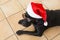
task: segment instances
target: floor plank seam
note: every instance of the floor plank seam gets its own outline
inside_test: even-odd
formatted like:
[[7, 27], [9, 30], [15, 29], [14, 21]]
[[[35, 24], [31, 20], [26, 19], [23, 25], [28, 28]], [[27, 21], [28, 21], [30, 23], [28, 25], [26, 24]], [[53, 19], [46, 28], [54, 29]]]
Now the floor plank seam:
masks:
[[17, 36], [11, 26], [9, 22], [4, 13], [1, 8], [0, 8], [3, 13], [3, 15], [4, 15], [6, 19], [8, 24], [9, 24], [10, 27], [17, 39], [18, 40], [19, 40]]
[[18, 1], [19, 4], [21, 5], [24, 10], [25, 10], [25, 9], [22, 4]]
[[15, 34], [13, 34], [4, 39], [5, 40], [6, 40], [13, 36]]
[[48, 40], [47, 36], [44, 34], [43, 34], [47, 40]]
[[52, 38], [50, 39], [52, 40], [58, 36], [59, 34], [60, 36], [60, 33], [56, 35]]
[[22, 11], [24, 11], [22, 10], [20, 11], [19, 11], [5, 18], [7, 18], [17, 14]]

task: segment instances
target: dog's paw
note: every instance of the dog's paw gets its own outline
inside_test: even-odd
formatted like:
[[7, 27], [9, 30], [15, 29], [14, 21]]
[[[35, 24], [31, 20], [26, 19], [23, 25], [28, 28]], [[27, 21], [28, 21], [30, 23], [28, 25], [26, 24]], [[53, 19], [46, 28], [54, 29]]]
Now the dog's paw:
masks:
[[21, 30], [19, 30], [15, 33], [18, 35], [22, 35], [23, 33], [23, 31]]

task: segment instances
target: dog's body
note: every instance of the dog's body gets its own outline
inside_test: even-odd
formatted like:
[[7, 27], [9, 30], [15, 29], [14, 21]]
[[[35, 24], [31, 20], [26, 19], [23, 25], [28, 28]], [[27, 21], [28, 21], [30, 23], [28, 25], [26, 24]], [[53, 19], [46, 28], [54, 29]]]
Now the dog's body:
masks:
[[[31, 23], [34, 25], [35, 31], [26, 31], [20, 30], [16, 32], [18, 35], [24, 34], [28, 34], [36, 36], [42, 36], [43, 32], [50, 27], [56, 26], [60, 26], [60, 10], [46, 10], [47, 14], [47, 18], [48, 26], [44, 26], [44, 21], [41, 19], [37, 19], [30, 17], [26, 12], [27, 16], [26, 14], [27, 18], [34, 19], [32, 22], [32, 20], [29, 22], [25, 21], [29, 24], [27, 24], [28, 26], [27, 27], [31, 25]], [[24, 22], [23, 24], [21, 20], [20, 19], [19, 24], [22, 24], [24, 27]], [[26, 23], [25, 22], [25, 24], [26, 24]]]
[[60, 10], [53, 10], [55, 11], [51, 10], [52, 11], [47, 10], [47, 16], [48, 26], [52, 27], [53, 26], [60, 26]]

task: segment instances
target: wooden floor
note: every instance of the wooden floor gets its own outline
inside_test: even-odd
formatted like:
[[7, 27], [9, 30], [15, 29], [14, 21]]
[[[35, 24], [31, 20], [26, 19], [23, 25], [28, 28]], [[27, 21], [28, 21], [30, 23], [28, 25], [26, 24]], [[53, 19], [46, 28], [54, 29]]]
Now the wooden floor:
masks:
[[53, 27], [46, 30], [43, 35], [42, 37], [38, 37], [24, 34], [25, 35], [19, 35], [21, 36], [16, 35], [16, 31], [19, 30], [26, 30], [33, 31], [34, 29], [32, 24], [29, 28], [27, 28], [23, 27], [23, 26], [18, 24], [18, 21], [22, 19], [23, 19], [22, 16], [23, 13], [25, 13], [25, 11], [29, 2], [33, 1], [34, 2], [42, 3], [45, 9], [47, 9], [52, 10], [50, 9], [55, 10], [56, 10], [60, 9], [60, 0], [0, 0], [0, 40], [60, 40], [60, 26]]

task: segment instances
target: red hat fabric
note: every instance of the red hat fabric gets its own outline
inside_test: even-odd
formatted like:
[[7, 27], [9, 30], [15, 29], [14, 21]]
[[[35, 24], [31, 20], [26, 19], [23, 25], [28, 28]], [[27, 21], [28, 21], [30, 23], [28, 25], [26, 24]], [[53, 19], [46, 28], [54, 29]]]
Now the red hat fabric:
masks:
[[38, 3], [30, 2], [28, 6], [27, 7], [27, 11], [30, 16], [34, 18], [41, 18], [45, 21], [43, 22], [46, 22], [47, 16], [46, 11], [43, 6], [42, 4]]

